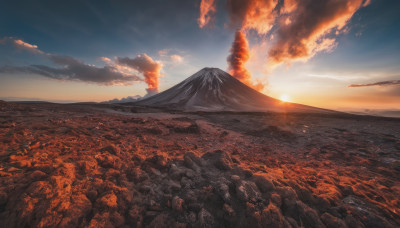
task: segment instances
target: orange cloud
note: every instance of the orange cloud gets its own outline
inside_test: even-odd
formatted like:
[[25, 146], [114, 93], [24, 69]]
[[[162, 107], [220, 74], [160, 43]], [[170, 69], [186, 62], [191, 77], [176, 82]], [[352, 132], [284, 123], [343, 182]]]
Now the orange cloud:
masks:
[[112, 61], [110, 58], [106, 57], [100, 57], [99, 60], [104, 62], [107, 63], [111, 63]]
[[250, 55], [249, 53], [248, 42], [244, 33], [252, 29], [255, 30], [260, 34], [267, 34], [272, 28], [277, 14], [275, 10], [279, 0], [250, 0], [246, 1], [238, 0], [227, 0], [227, 8], [230, 20], [230, 27], [235, 28], [239, 28], [241, 31], [236, 32], [234, 41], [231, 48], [231, 53], [228, 59], [228, 63], [230, 72], [241, 81], [259, 91], [264, 89], [265, 85], [259, 82], [255, 84], [252, 83], [252, 77], [250, 73], [246, 68], [245, 63], [249, 61]]
[[40, 54], [44, 54], [45, 53], [40, 50], [39, 50], [37, 45], [32, 45], [21, 40], [14, 40], [14, 45], [18, 48], [22, 50], [26, 50], [31, 52]]
[[236, 28], [240, 28], [243, 30], [255, 29], [259, 34], [265, 34], [270, 31], [273, 26], [275, 20], [276, 14], [274, 10], [277, 5], [278, 1], [276, 0], [245, 0], [247, 1], [239, 0], [227, 0], [227, 7], [229, 14], [230, 22], [230, 26]]
[[[307, 0], [227, 0], [227, 9], [229, 17], [229, 24], [231, 28], [238, 29], [246, 33], [250, 30], [254, 30], [264, 40], [270, 42], [266, 51], [268, 58], [269, 67], [283, 63], [289, 64], [293, 61], [301, 60], [306, 61], [317, 53], [332, 50], [337, 46], [336, 37], [341, 34], [349, 31], [347, 24], [357, 10], [370, 4], [372, 0], [327, 0], [321, 1]], [[201, 8], [201, 18], [205, 11]]]
[[140, 54], [142, 55], [138, 55], [134, 58], [129, 58], [127, 57], [123, 58], [117, 57], [116, 63], [119, 65], [123, 65], [128, 67], [134, 69], [143, 74], [144, 78], [144, 80], [148, 86], [147, 90], [148, 94], [153, 94], [158, 92], [159, 82], [159, 78], [161, 75], [162, 63], [154, 60], [146, 54]]
[[200, 4], [200, 15], [198, 19], [198, 23], [200, 28], [202, 28], [210, 24], [212, 21], [216, 12], [216, 7], [215, 0], [202, 0]]
[[282, 13], [289, 13], [293, 11], [297, 8], [298, 3], [297, 0], [285, 0], [283, 6], [281, 10]]
[[368, 6], [370, 3], [371, 5], [371, 0], [365, 0], [363, 4], [363, 7]]
[[[328, 0], [324, 1], [302, 0], [285, 1], [282, 10], [281, 19], [276, 22], [277, 28], [275, 32], [276, 41], [268, 52], [269, 60], [271, 64], [278, 64], [283, 62], [288, 63], [295, 60], [307, 60], [319, 52], [332, 50], [336, 44], [335, 36], [342, 32], [346, 31], [345, 26], [357, 10], [365, 5], [367, 1], [363, 0]], [[288, 18], [292, 23], [285, 23]]]
[[36, 54], [45, 54], [43, 51], [39, 50], [37, 45], [30, 44], [20, 39], [18, 39], [11, 37], [4, 37], [4, 38], [0, 40], [0, 44], [5, 44], [8, 42], [9, 42], [17, 48], [17, 49], [27, 51]]
[[252, 84], [251, 79], [251, 74], [246, 68], [245, 64], [249, 60], [250, 56], [249, 47], [248, 42], [244, 33], [238, 30], [235, 35], [235, 39], [233, 43], [230, 52], [231, 53], [228, 57], [227, 60], [230, 74], [242, 82], [255, 89], [261, 92], [264, 88], [264, 85], [262, 83]]
[[[235, 35], [235, 39], [230, 50], [231, 54], [227, 58], [230, 73], [235, 77], [244, 83], [260, 91], [264, 89], [264, 85], [261, 83], [252, 84], [251, 79], [252, 77], [250, 73], [246, 68], [245, 64], [250, 59], [250, 54], [247, 40], [244, 32], [246, 32], [251, 29], [255, 29], [261, 34], [266, 34], [272, 28], [276, 14], [274, 10], [279, 0], [227, 0], [227, 8], [229, 12], [230, 23], [230, 27], [235, 28], [239, 28]], [[200, 28], [204, 27], [205, 25], [209, 24], [216, 11], [215, 0], [202, 0], [200, 6], [200, 15], [198, 21]]]

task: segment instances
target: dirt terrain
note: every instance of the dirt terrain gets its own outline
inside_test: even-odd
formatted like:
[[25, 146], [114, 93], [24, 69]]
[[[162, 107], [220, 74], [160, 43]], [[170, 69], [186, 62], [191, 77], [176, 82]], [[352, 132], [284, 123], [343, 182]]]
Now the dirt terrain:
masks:
[[56, 104], [23, 104], [0, 102], [0, 227], [400, 227], [400, 119], [340, 114], [240, 113], [186, 113], [119, 105], [93, 104], [60, 105]]

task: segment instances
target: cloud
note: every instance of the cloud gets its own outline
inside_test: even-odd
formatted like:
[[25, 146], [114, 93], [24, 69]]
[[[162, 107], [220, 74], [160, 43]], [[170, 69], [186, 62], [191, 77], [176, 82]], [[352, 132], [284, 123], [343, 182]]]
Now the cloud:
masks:
[[346, 87], [363, 87], [380, 86], [389, 86], [400, 85], [400, 80], [391, 80], [387, 81], [382, 81], [373, 83], [365, 84], [353, 84]]
[[[157, 93], [159, 84], [158, 80], [162, 66], [160, 62], [154, 60], [146, 54], [139, 55], [133, 59], [116, 57], [116, 62], [107, 57], [100, 57], [99, 60], [103, 61], [106, 65], [102, 67], [98, 67], [93, 65], [87, 64], [80, 60], [69, 56], [64, 56], [42, 52], [37, 46], [11, 37], [5, 37], [0, 40], [0, 44], [12, 43], [18, 49], [42, 55], [49, 59], [51, 62], [60, 67], [55, 67], [43, 65], [17, 66], [6, 66], [0, 67], [0, 73], [18, 73], [35, 74], [54, 79], [61, 80], [70, 80], [79, 81], [104, 85], [131, 85], [134, 81], [145, 81], [148, 85], [147, 91], [149, 95]], [[178, 55], [172, 55], [171, 58], [176, 61], [183, 61], [182, 57]], [[143, 74], [144, 80], [138, 74]]]
[[379, 99], [388, 101], [389, 100], [394, 98], [392, 97], [396, 97], [397, 101], [399, 101], [397, 97], [400, 96], [400, 80], [389, 80], [385, 81], [381, 81], [373, 83], [359, 84], [353, 84], [348, 86], [346, 86], [351, 88], [362, 87], [375, 87], [373, 88], [368, 89], [368, 94], [370, 100], [373, 97], [379, 100]]
[[211, 24], [214, 18], [214, 16], [216, 12], [216, 1], [214, 0], [201, 0], [200, 7], [200, 13], [199, 17], [197, 21], [200, 28], [202, 28], [206, 26]]
[[143, 96], [137, 95], [133, 96], [130, 96], [119, 99], [115, 98], [115, 99], [103, 102], [101, 103], [121, 103], [134, 102], [139, 100], [143, 98], [141, 97]]
[[323, 1], [303, 0], [286, 1], [280, 9], [281, 14], [276, 23], [276, 30], [274, 31], [275, 41], [268, 52], [268, 59], [272, 64], [287, 63], [296, 60], [307, 60], [319, 52], [332, 50], [336, 45], [336, 36], [341, 33], [346, 31], [346, 25], [356, 11], [364, 5], [365, 0], [327, 0]]
[[363, 4], [363, 7], [368, 6], [370, 3], [371, 5], [371, 0], [365, 0]]
[[334, 75], [328, 74], [306, 74], [303, 76], [315, 78], [329, 79], [338, 81], [342, 81], [357, 80], [368, 78], [366, 76], [358, 75], [338, 75], [332, 74]]
[[235, 35], [235, 39], [230, 50], [231, 54], [227, 57], [228, 69], [231, 75], [247, 85], [261, 92], [264, 88], [264, 85], [260, 83], [256, 84], [252, 84], [251, 79], [251, 74], [246, 68], [245, 64], [250, 59], [250, 54], [247, 40], [244, 33], [238, 30]]
[[164, 57], [166, 57], [171, 50], [169, 49], [163, 49], [158, 51], [159, 56]]
[[112, 60], [110, 58], [106, 57], [100, 57], [98, 60], [102, 61], [106, 63], [112, 63]]
[[110, 100], [102, 102], [103, 103], [120, 103], [135, 102], [149, 97], [156, 94], [157, 93], [152, 93], [151, 90], [149, 94], [149, 91], [145, 96], [137, 95], [124, 97], [119, 99], [117, 98]]
[[231, 28], [246, 30], [252, 29], [256, 30], [260, 34], [266, 34], [273, 26], [275, 19], [277, 15], [274, 10], [278, 2], [277, 0], [245, 0], [247, 1], [239, 0], [227, 0], [227, 8], [229, 15], [230, 22], [229, 24]]
[[[163, 61], [163, 63], [170, 64], [180, 64], [184, 62], [184, 57], [180, 54], [184, 53], [182, 51], [167, 49], [163, 49], [157, 52]], [[172, 54], [173, 53], [175, 54]]]
[[[226, 5], [228, 12], [230, 22], [229, 23], [229, 27], [236, 29], [235, 39], [230, 50], [230, 54], [227, 59], [228, 63], [228, 69], [232, 75], [242, 82], [250, 86], [259, 91], [263, 90], [265, 86], [259, 82], [255, 84], [252, 83], [252, 77], [250, 72], [246, 68], [246, 62], [249, 61], [250, 55], [246, 33], [247, 32], [252, 29], [256, 30], [260, 34], [266, 34], [273, 26], [276, 15], [274, 10], [279, 0], [227, 0]], [[204, 10], [200, 7], [200, 19]]]
[[[256, 31], [262, 42], [268, 42], [266, 53], [268, 66], [275, 66], [283, 63], [290, 64], [291, 62], [300, 60], [306, 61], [320, 52], [328, 52], [333, 50], [337, 45], [337, 36], [349, 31], [348, 23], [356, 11], [370, 4], [371, 0], [325, 0], [321, 1], [307, 0], [227, 0], [226, 4], [229, 20], [229, 27], [247, 33], [251, 30]], [[202, 14], [202, 8], [200, 8], [200, 19]]]
[[92, 65], [86, 64], [81, 60], [68, 56], [63, 56], [42, 52], [37, 45], [32, 45], [21, 40], [10, 37], [4, 37], [0, 42], [2, 44], [10, 43], [18, 49], [45, 56], [54, 64], [60, 67], [54, 67], [43, 65], [17, 66], [6, 66], [0, 67], [0, 73], [18, 73], [35, 74], [54, 79], [61, 80], [67, 80], [80, 81], [105, 85], [131, 85], [133, 81], [142, 81], [142, 79], [136, 75], [122, 72], [117, 68], [112, 66], [97, 67]]
[[6, 45], [4, 44], [10, 43], [18, 49], [18, 50], [22, 50], [30, 52], [36, 54], [44, 54], [44, 52], [40, 50], [39, 50], [37, 45], [33, 45], [23, 41], [21, 39], [17, 39], [12, 37], [4, 37], [0, 40], [0, 44]]
[[18, 66], [6, 66], [0, 67], [0, 73], [20, 73], [35, 74], [54, 79], [61, 80], [66, 80], [79, 81], [104, 85], [131, 85], [135, 81], [142, 81], [142, 79], [136, 75], [132, 74], [126, 74], [111, 66], [97, 67], [92, 65], [88, 65], [81, 61], [68, 56], [64, 56], [50, 55], [49, 58], [55, 64], [61, 66], [59, 68], [42, 65]]
[[171, 62], [178, 63], [182, 63], [184, 59], [182, 56], [175, 54], [174, 54], [170, 56], [171, 60], [173, 61]]
[[136, 70], [144, 75], [144, 80], [147, 84], [149, 88], [146, 89], [149, 94], [153, 94], [158, 92], [159, 82], [159, 78], [162, 74], [160, 72], [163, 66], [162, 63], [154, 60], [146, 54], [140, 54], [142, 55], [138, 55], [134, 58], [124, 57], [125, 58], [117, 57], [116, 60], [116, 64], [119, 65], [126, 66], [135, 70]]
[[[283, 1], [271, 0], [251, 0], [247, 1], [233, 0], [227, 0], [227, 6], [231, 27], [239, 28], [244, 31], [254, 30], [260, 35], [270, 34], [269, 38], [273, 38], [267, 52], [269, 65], [277, 65], [281, 63], [288, 63], [298, 60], [307, 60], [320, 52], [333, 50], [336, 46], [336, 36], [347, 31], [346, 25], [356, 11], [360, 8], [368, 5], [368, 1], [364, 0], [326, 0], [322, 1], [308, 0], [287, 0]], [[262, 38], [267, 39], [264, 35]]]

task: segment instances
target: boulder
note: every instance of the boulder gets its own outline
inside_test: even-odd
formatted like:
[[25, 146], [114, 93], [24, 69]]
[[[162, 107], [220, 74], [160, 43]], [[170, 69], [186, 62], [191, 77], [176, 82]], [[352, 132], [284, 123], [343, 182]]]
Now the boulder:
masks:
[[333, 216], [332, 215], [328, 213], [325, 213], [321, 215], [321, 219], [323, 223], [328, 227], [326, 228], [347, 228], [347, 226], [345, 222], [343, 220]]
[[202, 157], [203, 159], [207, 161], [213, 165], [217, 168], [221, 170], [231, 170], [232, 168], [233, 162], [230, 156], [226, 152], [219, 150], [213, 152], [204, 154]]
[[285, 218], [281, 213], [280, 209], [273, 204], [269, 204], [267, 208], [264, 209], [261, 213], [261, 219], [260, 223], [261, 227], [290, 227], [289, 223], [285, 220]]
[[239, 200], [243, 202], [251, 201], [254, 202], [258, 200], [256, 199], [259, 199], [261, 195], [257, 187], [254, 182], [248, 181], [240, 181], [236, 186], [236, 195]]
[[256, 175], [255, 174], [252, 178], [255, 183], [262, 193], [265, 193], [274, 190], [275, 187], [273, 183], [269, 180], [262, 176]]
[[0, 206], [1, 206], [7, 203], [8, 197], [7, 193], [4, 191], [0, 190]]
[[101, 207], [111, 209], [116, 209], [118, 207], [117, 200], [117, 196], [112, 192], [105, 195], [98, 199], [98, 203]]
[[198, 217], [199, 227], [203, 228], [214, 227], [215, 225], [215, 220], [214, 218], [206, 209], [202, 208], [198, 214]]
[[172, 209], [176, 211], [181, 212], [183, 208], [182, 207], [184, 202], [185, 201], [177, 196], [175, 196], [172, 200], [171, 206], [172, 204]]

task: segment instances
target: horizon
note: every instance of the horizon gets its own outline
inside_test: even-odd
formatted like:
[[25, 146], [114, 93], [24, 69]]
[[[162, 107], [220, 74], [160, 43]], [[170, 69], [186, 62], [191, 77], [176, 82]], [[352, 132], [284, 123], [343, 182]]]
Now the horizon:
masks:
[[[400, 4], [395, 1], [355, 1], [342, 13], [343, 6], [338, 3], [338, 10], [319, 4], [320, 11], [329, 11], [333, 15], [331, 19], [308, 11], [302, 6], [296, 5], [289, 9], [289, 5], [282, 4], [259, 6], [274, 13], [269, 17], [249, 17], [253, 6], [242, 3], [247, 12], [235, 12], [235, 1], [199, 1], [190, 2], [173, 1], [168, 3], [157, 1], [150, 3], [124, 1], [117, 3], [105, 1], [80, 3], [73, 1], [59, 5], [49, 2], [36, 5], [26, 1], [7, 1], [0, 11], [1, 24], [0, 31], [0, 99], [7, 101], [19, 101], [34, 100], [60, 103], [81, 102], [100, 102], [162, 92], [180, 82], [204, 67], [216, 67], [229, 73], [244, 83], [271, 97], [291, 102], [340, 111], [397, 110], [400, 105], [400, 86], [399, 79], [400, 45], [396, 38], [399, 31], [397, 8]], [[285, 37], [301, 29], [293, 19], [301, 20], [300, 14], [316, 21], [300, 34], [319, 34], [314, 38], [304, 35], [305, 46]], [[33, 11], [17, 10], [20, 2], [32, 7]], [[288, 45], [299, 50], [295, 53], [289, 53]], [[43, 15], [36, 15], [33, 10], [41, 10]], [[45, 20], [45, 16], [54, 17], [51, 21]], [[151, 17], [156, 12], [159, 18]]]

